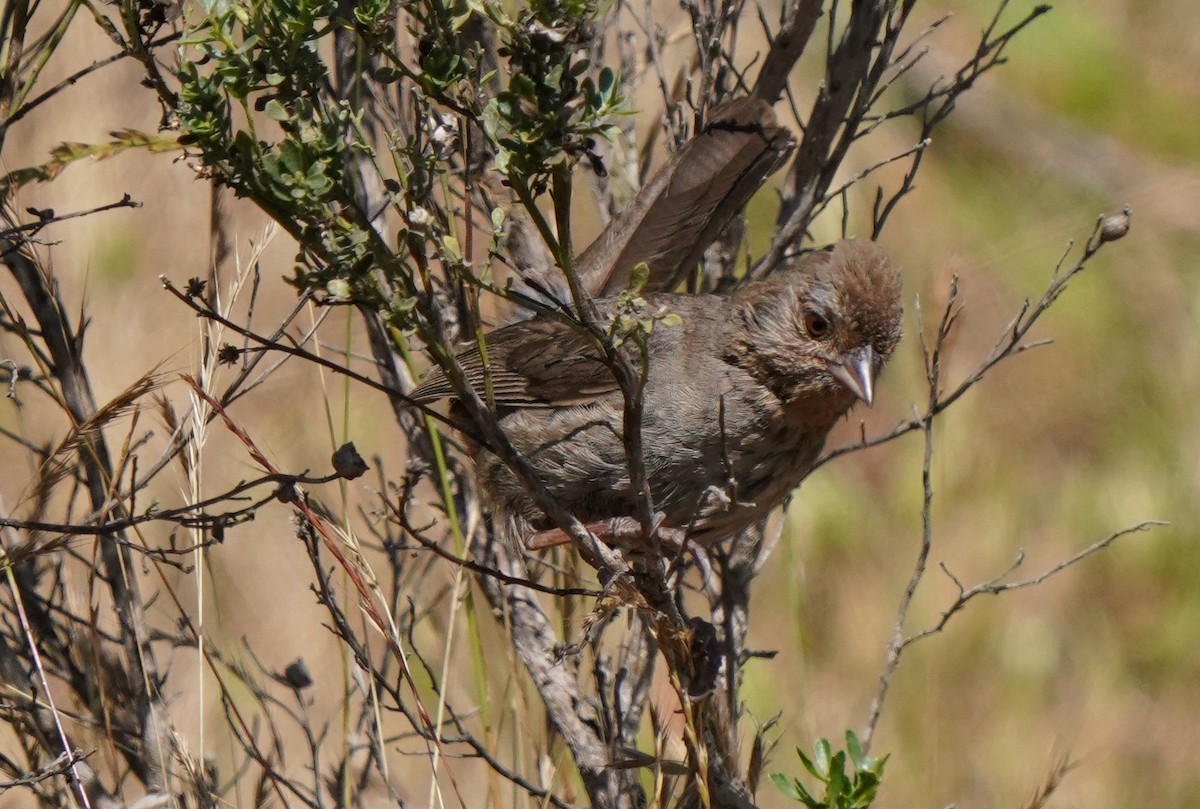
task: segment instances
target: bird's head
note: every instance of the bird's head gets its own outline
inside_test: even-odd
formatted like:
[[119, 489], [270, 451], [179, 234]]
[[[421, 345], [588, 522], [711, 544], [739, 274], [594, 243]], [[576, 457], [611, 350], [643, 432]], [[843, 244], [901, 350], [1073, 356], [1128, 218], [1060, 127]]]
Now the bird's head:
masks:
[[754, 357], [755, 373], [785, 401], [841, 414], [857, 399], [872, 404], [876, 379], [901, 337], [901, 280], [884, 251], [872, 242], [841, 241], [830, 250], [806, 255], [797, 265], [764, 282], [745, 287], [743, 314], [746, 335], [743, 346]]

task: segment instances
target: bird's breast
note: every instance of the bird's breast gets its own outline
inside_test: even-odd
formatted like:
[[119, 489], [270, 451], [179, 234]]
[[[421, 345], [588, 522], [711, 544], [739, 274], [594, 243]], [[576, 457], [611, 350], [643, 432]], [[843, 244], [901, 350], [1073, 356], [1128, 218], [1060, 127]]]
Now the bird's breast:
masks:
[[686, 497], [689, 515], [679, 517], [679, 524], [692, 526], [692, 534], [699, 542], [715, 541], [753, 524], [781, 503], [808, 474], [823, 448], [828, 427], [793, 418], [785, 405], [764, 389], [739, 386], [724, 398], [706, 421], [695, 454], [705, 473], [692, 476], [699, 482]]

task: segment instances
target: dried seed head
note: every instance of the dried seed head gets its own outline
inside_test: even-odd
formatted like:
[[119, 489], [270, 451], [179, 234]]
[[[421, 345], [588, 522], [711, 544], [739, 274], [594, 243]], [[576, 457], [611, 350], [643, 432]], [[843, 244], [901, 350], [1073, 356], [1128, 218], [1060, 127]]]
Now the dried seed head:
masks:
[[1120, 212], [1104, 216], [1101, 220], [1099, 228], [1099, 238], [1101, 243], [1115, 241], [1124, 237], [1128, 232], [1130, 227], [1132, 211], [1129, 205], [1125, 205]]

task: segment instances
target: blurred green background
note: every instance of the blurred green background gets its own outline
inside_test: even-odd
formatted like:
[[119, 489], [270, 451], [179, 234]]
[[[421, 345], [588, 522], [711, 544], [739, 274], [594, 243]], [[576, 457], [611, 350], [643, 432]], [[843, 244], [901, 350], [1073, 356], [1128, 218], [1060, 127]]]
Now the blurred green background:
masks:
[[[1200, 9], [1193, 0], [1100, 0], [1059, 6], [1015, 39], [1006, 65], [983, 79], [936, 134], [914, 191], [899, 208], [881, 239], [904, 269], [909, 303], [918, 298], [933, 321], [956, 273], [965, 307], [946, 367], [950, 384], [978, 364], [1026, 298], [1039, 298], [1068, 243], [1082, 244], [1099, 214], [1129, 204], [1134, 211], [1131, 235], [1103, 251], [1034, 332], [1055, 342], [1005, 363], [944, 417], [935, 431], [933, 555], [908, 630], [935, 623], [956, 592], [941, 563], [968, 585], [993, 578], [1025, 552], [1017, 578], [1040, 572], [1102, 536], [1149, 518], [1172, 525], [1129, 537], [1038, 587], [975, 601], [944, 632], [909, 649], [894, 680], [873, 752], [891, 754], [879, 806], [1021, 807], [1063, 754], [1079, 762], [1050, 805], [1099, 807], [1200, 806], [1200, 546], [1197, 540], [1200, 362], [1196, 317], [1200, 216]], [[780, 712], [780, 744], [769, 770], [800, 773], [792, 748], [863, 725], [921, 535], [921, 441], [916, 435], [824, 467], [795, 497], [786, 516], [786, 537], [756, 586], [750, 648], [779, 650], [778, 657], [749, 664], [745, 694], [752, 714], [762, 721]], [[19, 203], [67, 211], [102, 204], [127, 191], [147, 206], [62, 224], [48, 249], [70, 306], [85, 303], [93, 319], [88, 348], [102, 402], [160, 361], [168, 371], [186, 370], [195, 359], [196, 321], [158, 292], [159, 272], [178, 282], [207, 271], [209, 187], [169, 156], [131, 155], [72, 167], [55, 182], [23, 191]], [[219, 632], [247, 637], [266, 663], [284, 665], [296, 656], [298, 626], [312, 628], [303, 653], [316, 672], [341, 665], [317, 614], [284, 510], [256, 522], [254, 541], [214, 549], [208, 574], [220, 600]], [[119, 64], [93, 77], [10, 135], [5, 171], [40, 161], [59, 140], [98, 141], [117, 126], [154, 130], [160, 111], [137, 87], [137, 68]], [[241, 406], [240, 416], [282, 467], [322, 469], [334, 439], [324, 411], [324, 381], [310, 370], [289, 366]], [[922, 2], [921, 21], [953, 15], [929, 41], [931, 56], [911, 80], [916, 88], [967, 59], [995, 9], [990, 1]], [[905, 339], [870, 412], [856, 414], [831, 444], [853, 440], [859, 415], [876, 431], [908, 416], [924, 395], [914, 307], [909, 305]], [[366, 455], [386, 455], [399, 442], [382, 399], [357, 393], [349, 398], [351, 435]], [[267, 323], [295, 299], [277, 279], [289, 272], [292, 249], [278, 238], [263, 256], [264, 289], [257, 316]], [[884, 131], [848, 160], [846, 175], [911, 144], [916, 131]], [[207, 456], [233, 480], [251, 474], [239, 445], [215, 432]], [[0, 450], [0, 489], [15, 502], [32, 472], [9, 445]], [[262, 238], [266, 222], [256, 212], [235, 206], [240, 251]], [[4, 421], [45, 439], [56, 434], [48, 415], [5, 410]], [[195, 694], [181, 693], [173, 704], [183, 728], [195, 721]], [[71, 42], [85, 64], [103, 41], [94, 31]], [[240, 588], [241, 577], [266, 565], [273, 575]], [[769, 191], [752, 205], [752, 216], [770, 215]], [[786, 805], [769, 785], [759, 796], [765, 806]], [[835, 238], [833, 218], [817, 229], [818, 238]], [[1013, 3], [1007, 18], [1015, 19], [1032, 4]]]
[[[1200, 806], [1200, 548], [1197, 544], [1197, 396], [1200, 392], [1196, 260], [1200, 237], [1200, 7], [1188, 2], [1102, 2], [1059, 6], [1015, 39], [1005, 64], [966, 96], [934, 141], [916, 190], [882, 238], [905, 265], [909, 296], [920, 296], [929, 321], [936, 321], [951, 274], [958, 274], [965, 306], [947, 382], [955, 382], [979, 362], [1027, 297], [1037, 300], [1070, 240], [1082, 243], [1096, 215], [1128, 203], [1134, 211], [1131, 236], [1101, 253], [1034, 332], [1055, 342], [1011, 360], [951, 411], [935, 432], [933, 565], [944, 563], [967, 587], [998, 575], [1023, 551], [1027, 560], [1014, 576], [1031, 576], [1112, 531], [1154, 517], [1172, 525], [1130, 537], [1038, 587], [974, 602], [941, 634], [910, 648], [896, 678], [875, 752], [893, 752], [881, 801], [886, 806], [1020, 806], [1063, 754], [1078, 761], [1051, 806]], [[784, 650], [797, 667], [795, 678], [761, 665], [747, 693], [762, 716], [783, 708], [787, 743], [840, 734], [865, 718], [896, 606], [915, 559], [920, 536], [921, 440], [914, 435], [893, 446], [848, 459], [807, 482], [788, 515], [793, 538], [759, 585], [759, 610], [779, 612], [779, 622], [759, 622], [756, 644]], [[924, 15], [954, 14], [933, 40], [931, 62], [944, 74], [966, 58], [995, 7], [987, 2], [925, 4]], [[906, 341], [870, 422], [882, 429], [923, 395], [916, 322], [910, 316]], [[917, 598], [909, 632], [933, 624], [956, 593], [949, 578], [933, 566]], [[789, 748], [774, 763], [799, 767]]]

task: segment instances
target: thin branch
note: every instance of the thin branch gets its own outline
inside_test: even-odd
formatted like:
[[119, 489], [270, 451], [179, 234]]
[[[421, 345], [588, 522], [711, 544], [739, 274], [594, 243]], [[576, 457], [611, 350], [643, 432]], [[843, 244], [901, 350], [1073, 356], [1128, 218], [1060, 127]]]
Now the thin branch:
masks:
[[940, 633], [954, 616], [975, 598], [981, 595], [998, 595], [1011, 591], [1040, 585], [1056, 574], [1107, 548], [1121, 538], [1135, 533], [1144, 532], [1156, 527], [1168, 526], [1169, 522], [1158, 520], [1147, 520], [1114, 532], [1095, 542], [1037, 574], [1025, 579], [1012, 582], [1003, 581], [1023, 564], [1025, 558], [1023, 552], [1019, 554], [1009, 568], [993, 579], [967, 588], [942, 564], [942, 569], [954, 583], [958, 591], [956, 598], [943, 612], [939, 619], [934, 624], [902, 639], [901, 650], [929, 636]]

